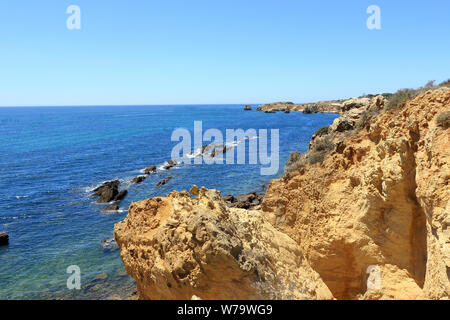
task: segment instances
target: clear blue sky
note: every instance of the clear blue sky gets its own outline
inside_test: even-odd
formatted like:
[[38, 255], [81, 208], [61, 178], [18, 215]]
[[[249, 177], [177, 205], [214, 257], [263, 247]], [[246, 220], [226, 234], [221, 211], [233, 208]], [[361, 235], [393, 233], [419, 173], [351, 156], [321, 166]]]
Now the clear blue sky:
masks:
[[[260, 103], [282, 100], [301, 102], [356, 96], [366, 93], [387, 92], [403, 87], [417, 87], [431, 80], [443, 81], [450, 77], [450, 0], [413, 1], [409, 0], [344, 0], [340, 1], [262, 0], [120, 0], [1, 0], [0, 7], [0, 106], [40, 105], [179, 104], [240, 103]], [[73, 3], [81, 8], [81, 30], [67, 30], [66, 25], [66, 8]], [[366, 26], [367, 7], [373, 4], [380, 6], [382, 30], [369, 31]]]

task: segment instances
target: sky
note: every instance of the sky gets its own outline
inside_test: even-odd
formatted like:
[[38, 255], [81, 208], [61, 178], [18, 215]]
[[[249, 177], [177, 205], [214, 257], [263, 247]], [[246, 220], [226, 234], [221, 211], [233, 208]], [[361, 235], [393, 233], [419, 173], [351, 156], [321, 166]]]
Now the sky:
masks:
[[[311, 102], [321, 100], [347, 98], [369, 93], [393, 92], [400, 88], [423, 86], [429, 79], [441, 82], [450, 78], [450, 1], [446, 0], [382, 0], [303, 1], [299, 0], [94, 0], [2, 0], [0, 4], [0, 106], [116, 105], [185, 104], [256, 104], [276, 101]], [[69, 30], [65, 21], [71, 16], [65, 12], [70, 5], [78, 5], [81, 11], [81, 29]], [[381, 30], [368, 30], [366, 23], [370, 15], [366, 11], [371, 4], [380, 7]]]

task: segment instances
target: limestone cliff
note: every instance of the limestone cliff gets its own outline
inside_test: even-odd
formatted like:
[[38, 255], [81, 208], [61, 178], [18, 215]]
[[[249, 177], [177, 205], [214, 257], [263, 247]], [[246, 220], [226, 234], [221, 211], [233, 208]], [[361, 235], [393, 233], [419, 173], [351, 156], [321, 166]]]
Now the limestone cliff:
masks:
[[[325, 157], [323, 162], [313, 165], [307, 165], [281, 179], [272, 181], [269, 187], [262, 206], [268, 220], [280, 230], [297, 241], [314, 270], [318, 272], [335, 297], [339, 299], [365, 298], [370, 299], [430, 298], [434, 299], [449, 298], [450, 292], [450, 204], [449, 200], [450, 158], [450, 130], [439, 125], [436, 119], [442, 113], [450, 110], [450, 89], [439, 89], [420, 96], [409, 102], [402, 108], [397, 108], [381, 114], [367, 124], [362, 131], [347, 138]], [[377, 265], [381, 270], [381, 290], [367, 290], [367, 267]]]

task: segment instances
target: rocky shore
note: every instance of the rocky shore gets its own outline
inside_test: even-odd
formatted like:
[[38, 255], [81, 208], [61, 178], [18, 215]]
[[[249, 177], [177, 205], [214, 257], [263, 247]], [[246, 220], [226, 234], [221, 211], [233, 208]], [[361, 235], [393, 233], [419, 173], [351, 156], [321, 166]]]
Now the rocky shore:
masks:
[[[307, 154], [293, 154], [287, 164], [284, 177], [271, 182], [265, 196], [253, 194], [240, 197], [222, 196], [215, 190], [192, 188], [191, 193], [174, 191], [170, 195], [133, 203], [125, 220], [116, 224], [114, 233], [127, 272], [136, 280], [139, 297], [143, 299], [189, 299], [193, 296], [208, 299], [450, 299], [450, 271], [450, 201], [450, 88], [439, 88], [425, 93], [401, 105], [391, 108], [383, 96], [344, 101], [340, 109], [341, 115], [331, 126], [321, 129], [314, 135]], [[381, 277], [381, 287], [372, 286], [374, 269]]]

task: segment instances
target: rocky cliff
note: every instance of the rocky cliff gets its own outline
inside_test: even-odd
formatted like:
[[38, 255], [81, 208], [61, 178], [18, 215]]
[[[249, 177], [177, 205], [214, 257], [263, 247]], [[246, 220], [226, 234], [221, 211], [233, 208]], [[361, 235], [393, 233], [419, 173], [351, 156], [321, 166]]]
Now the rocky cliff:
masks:
[[[431, 90], [399, 107], [387, 110], [381, 96], [372, 99], [347, 101], [342, 106], [340, 119], [315, 136], [306, 155], [290, 160], [288, 172], [283, 178], [271, 181], [260, 210], [249, 210], [227, 207], [216, 190], [191, 190], [192, 196], [185, 191], [172, 193], [166, 197], [149, 199], [131, 205], [126, 219], [115, 226], [115, 235], [127, 273], [136, 279], [140, 297], [146, 299], [190, 299], [193, 295], [207, 299], [448, 299], [450, 295], [450, 116], [450, 89]], [[379, 286], [367, 286], [375, 270], [379, 273]]]
[[[450, 109], [450, 89], [441, 89], [428, 92], [407, 103], [405, 107], [392, 109], [369, 121], [360, 132], [344, 139], [324, 158], [323, 162], [312, 165], [308, 164], [270, 184], [262, 206], [268, 220], [281, 231], [287, 234], [298, 243], [314, 270], [318, 272], [335, 297], [339, 299], [364, 298], [368, 299], [391, 298], [435, 299], [448, 298], [450, 294], [450, 204], [449, 200], [450, 158], [450, 130], [436, 121], [439, 116]], [[367, 290], [367, 267], [377, 265], [381, 270], [381, 290]]]
[[260, 105], [257, 109], [257, 111], [272, 112], [283, 111], [281, 112], [292, 111], [298, 111], [306, 113], [315, 113], [319, 112], [328, 113], [339, 113], [342, 107], [343, 100], [335, 100], [331, 101], [320, 101], [315, 103], [299, 104], [295, 104], [291, 102], [277, 102]]

